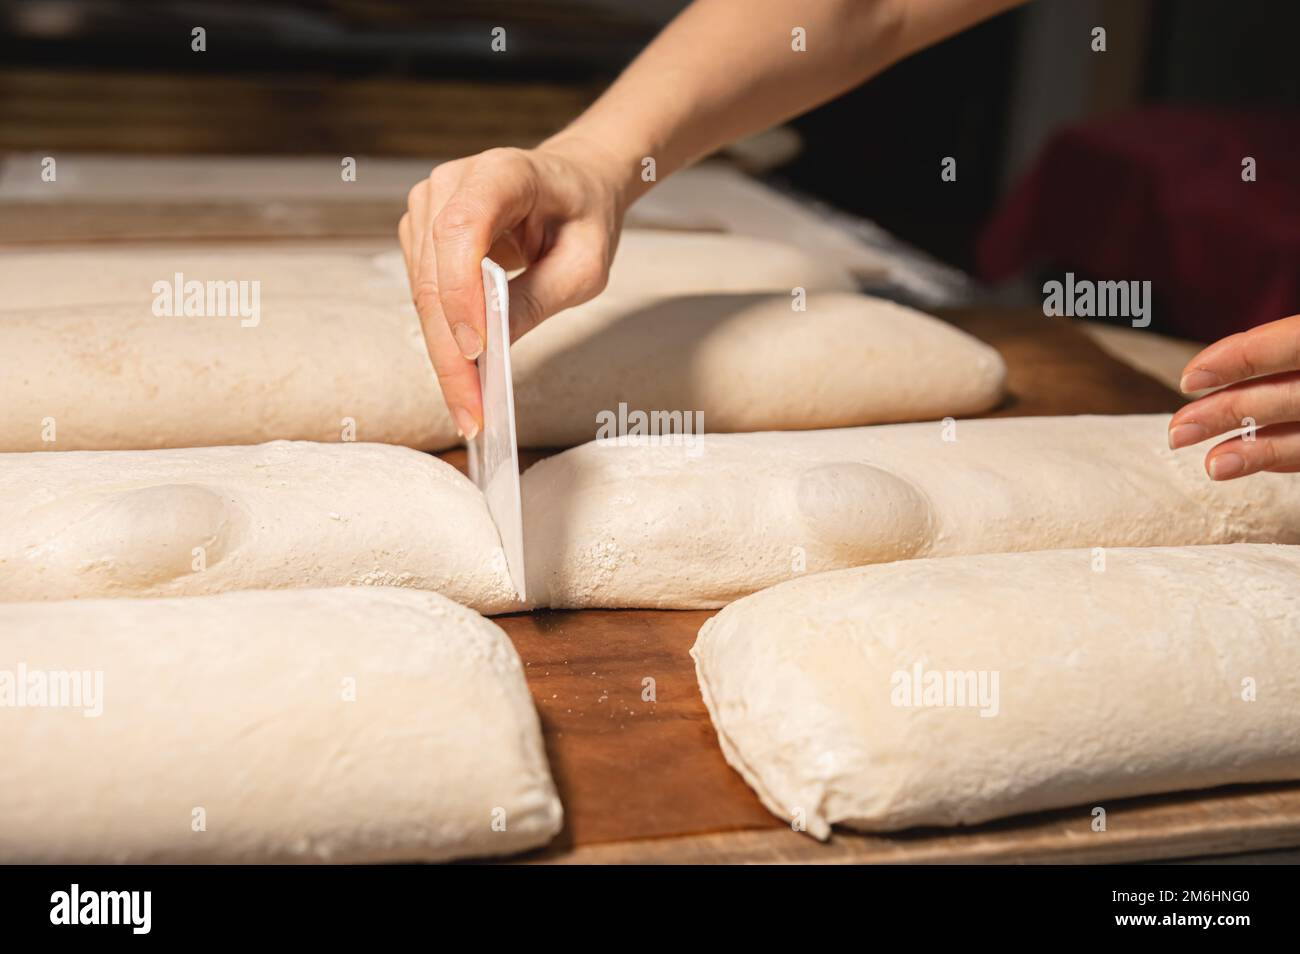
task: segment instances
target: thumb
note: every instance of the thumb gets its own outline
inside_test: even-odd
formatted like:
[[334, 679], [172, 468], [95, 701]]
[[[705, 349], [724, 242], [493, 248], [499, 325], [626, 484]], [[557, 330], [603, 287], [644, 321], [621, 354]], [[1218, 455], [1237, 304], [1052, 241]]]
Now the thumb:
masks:
[[599, 230], [593, 227], [580, 230], [572, 225], [560, 233], [550, 251], [510, 282], [509, 316], [513, 343], [544, 320], [560, 311], [591, 299], [603, 289], [608, 278], [609, 242]]

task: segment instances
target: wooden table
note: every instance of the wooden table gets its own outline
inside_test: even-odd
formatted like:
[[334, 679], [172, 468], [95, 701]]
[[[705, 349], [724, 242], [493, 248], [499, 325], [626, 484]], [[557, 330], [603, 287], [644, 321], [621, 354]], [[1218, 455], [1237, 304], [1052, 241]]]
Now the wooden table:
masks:
[[[1272, 785], [1140, 799], [1109, 806], [1108, 832], [1092, 833], [1086, 810], [1065, 810], [955, 831], [922, 831], [877, 837], [837, 833], [827, 845], [795, 832], [769, 813], [723, 759], [700, 696], [688, 651], [709, 612], [581, 611], [522, 614], [498, 618], [524, 660], [566, 816], [565, 829], [551, 845], [519, 860], [527, 863], [796, 861], [825, 862], [1121, 861], [1234, 853], [1300, 845], [1300, 786]], [[1176, 393], [1109, 356], [1066, 319], [995, 310], [968, 310], [945, 317], [1000, 349], [1008, 365], [1008, 398], [992, 415], [1171, 412], [1181, 402]], [[156, 241], [160, 234], [195, 241], [256, 233], [266, 240], [281, 233], [256, 220], [260, 213], [221, 204], [215, 208], [212, 233], [164, 204], [156, 216], [116, 204], [106, 209], [60, 206], [54, 229], [38, 238], [64, 248], [69, 240]], [[0, 246], [31, 242], [30, 228], [0, 228]], [[360, 217], [359, 231], [367, 235], [390, 210], [385, 206]], [[642, 681], [648, 675], [656, 681], [656, 702], [641, 701]], [[294, 220], [287, 225], [297, 239], [318, 233]], [[318, 206], [313, 212], [337, 242], [337, 228]], [[464, 451], [441, 455], [464, 469]], [[546, 453], [525, 452], [526, 465]]]
[[[795, 831], [767, 811], [722, 756], [700, 694], [688, 651], [710, 611], [582, 611], [522, 613], [498, 619], [525, 661], [528, 681], [541, 717], [549, 758], [566, 814], [565, 829], [549, 847], [518, 860], [528, 863], [710, 863], [743, 862], [881, 863], [918, 862], [1120, 862], [1247, 852], [1300, 845], [1300, 784], [1245, 786], [1108, 803], [1107, 832], [1092, 832], [1090, 805], [954, 830], [925, 830], [878, 837], [837, 832], [827, 845]], [[1178, 395], [1106, 354], [1066, 319], [1047, 319], [1041, 314], [968, 309], [945, 317], [998, 348], [1008, 364], [1008, 400], [990, 416], [1171, 412], [1182, 403]], [[655, 679], [656, 702], [642, 702], [642, 679]], [[441, 455], [463, 469], [464, 452]], [[547, 454], [525, 453], [525, 465]]]

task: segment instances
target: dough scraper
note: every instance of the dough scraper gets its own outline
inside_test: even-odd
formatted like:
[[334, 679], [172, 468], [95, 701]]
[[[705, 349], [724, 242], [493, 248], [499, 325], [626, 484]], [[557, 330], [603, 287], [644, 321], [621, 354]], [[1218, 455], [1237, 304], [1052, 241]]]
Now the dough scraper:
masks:
[[510, 352], [509, 297], [508, 279], [505, 270], [488, 257], [481, 262], [486, 315], [485, 348], [476, 361], [483, 401], [483, 428], [468, 445], [468, 468], [470, 478], [484, 494], [489, 512], [498, 531], [510, 579], [521, 601], [525, 600], [525, 582], [521, 490]]

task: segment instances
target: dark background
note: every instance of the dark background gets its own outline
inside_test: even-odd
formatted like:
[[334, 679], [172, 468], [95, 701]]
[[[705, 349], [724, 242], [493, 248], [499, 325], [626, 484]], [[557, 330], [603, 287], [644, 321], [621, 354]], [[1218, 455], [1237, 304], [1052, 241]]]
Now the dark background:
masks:
[[[447, 3], [392, 0], [161, 2], [154, 0], [13, 0], [0, 7], [0, 151], [62, 148], [90, 151], [404, 155], [443, 158], [506, 142], [524, 146], [559, 127], [596, 94], [683, 4], [677, 0], [514, 0]], [[1293, 49], [1300, 32], [1300, 4], [1286, 0], [1037, 0], [904, 61], [860, 89], [793, 122], [805, 142], [802, 154], [772, 172], [778, 180], [878, 222], [893, 233], [962, 268], [972, 268], [974, 240], [1005, 192], [1057, 128], [1152, 103], [1185, 103], [1300, 112], [1300, 76]], [[491, 121], [496, 104], [527, 89], [527, 118]], [[937, 156], [962, 156], [959, 181], [937, 189]], [[1106, 24], [1110, 50], [1100, 57], [1087, 48], [1090, 24]], [[486, 37], [494, 25], [507, 26], [509, 54], [491, 54]], [[191, 53], [189, 31], [196, 24], [208, 29], [208, 52]], [[464, 107], [467, 87], [485, 96], [482, 110]]]

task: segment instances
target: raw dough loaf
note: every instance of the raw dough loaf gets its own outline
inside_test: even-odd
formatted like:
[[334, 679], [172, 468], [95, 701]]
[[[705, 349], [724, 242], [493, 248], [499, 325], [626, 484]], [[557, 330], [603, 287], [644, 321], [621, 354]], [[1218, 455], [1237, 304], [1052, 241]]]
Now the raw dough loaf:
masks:
[[598, 413], [616, 413], [621, 402], [630, 410], [701, 413], [704, 430], [714, 432], [826, 428], [976, 414], [995, 406], [1001, 398], [1006, 366], [995, 349], [935, 318], [891, 302], [852, 294], [812, 291], [805, 312], [792, 312], [790, 295], [708, 295], [630, 299], [604, 296], [547, 322], [514, 344], [516, 406], [520, 438], [527, 446], [566, 447], [592, 440], [598, 435]]
[[480, 491], [449, 464], [411, 449], [377, 444], [276, 442], [264, 445], [173, 450], [0, 454], [0, 600], [48, 600], [98, 596], [188, 596], [237, 589], [271, 589], [374, 584], [430, 589], [485, 612], [502, 612], [517, 605], [497, 535]]
[[604, 293], [612, 297], [630, 296], [770, 292], [783, 294], [788, 301], [793, 288], [826, 291], [855, 291], [857, 282], [844, 267], [822, 256], [811, 254], [796, 244], [733, 234], [627, 229], [623, 230]]
[[539, 725], [516, 652], [498, 626], [436, 594], [377, 588], [241, 593], [188, 599], [77, 601], [0, 605], [0, 673], [102, 672], [101, 715], [87, 718], [85, 708], [0, 706], [0, 856], [8, 862], [342, 862], [423, 861], [514, 853], [546, 843], [560, 828], [561, 810], [548, 770]]
[[[1233, 546], [1107, 550], [1100, 573], [1090, 549], [911, 561], [827, 573], [782, 584], [729, 606], [705, 624], [692, 651], [704, 697], [725, 754], [773, 813], [824, 839], [835, 822], [866, 830], [977, 823], [1002, 816], [1078, 804], [1078, 831], [1089, 832], [1092, 807], [1123, 796], [1300, 777], [1300, 548], [1237, 544]], [[945, 695], [907, 697], [920, 666], [920, 686], [943, 677]], [[969, 704], [983, 672], [986, 704]]]
[[[527, 585], [531, 606], [711, 608], [803, 573], [926, 556], [1068, 547], [1300, 541], [1300, 482], [1288, 475], [1263, 474], [1219, 485], [1204, 477], [1196, 451], [1171, 452], [1164, 448], [1165, 415], [1124, 417], [1034, 418], [959, 422], [954, 443], [943, 442], [941, 423], [781, 434], [713, 435], [682, 446], [583, 446], [538, 463], [523, 476]], [[378, 584], [434, 589], [485, 614], [518, 610], [494, 526], [479, 490], [447, 464], [409, 449], [380, 445], [277, 442], [259, 446], [157, 451], [0, 454], [0, 601], [103, 596], [178, 596], [242, 589]], [[202, 548], [202, 569], [195, 570], [195, 548]]]
[[[257, 443], [277, 439], [376, 441], [437, 450], [459, 442], [430, 364], [398, 256], [315, 250], [291, 252], [136, 250], [0, 255], [0, 383], [0, 451], [130, 449]], [[998, 402], [1003, 366], [993, 349], [934, 319], [875, 299], [822, 290], [852, 287], [845, 274], [791, 248], [726, 236], [625, 235], [609, 294], [546, 322], [514, 346], [519, 438], [524, 446], [567, 446], [596, 436], [596, 413], [626, 403], [634, 410], [702, 411], [708, 429], [821, 427], [978, 412]], [[260, 281], [260, 316], [247, 327], [239, 316], [155, 316], [153, 284], [183, 281]], [[666, 299], [712, 287], [739, 293], [776, 290], [770, 299], [741, 294]], [[808, 312], [791, 311], [790, 287], [808, 289]]]
[[[281, 438], [336, 441], [346, 438], [428, 448], [454, 445], [457, 434], [444, 405], [406, 286], [372, 265], [371, 256], [339, 253], [117, 251], [26, 253], [0, 257], [0, 284], [7, 292], [0, 309], [0, 376], [5, 412], [0, 418], [0, 450], [132, 449], [256, 443]], [[154, 316], [154, 281], [172, 283], [177, 272], [187, 281], [260, 281], [260, 317], [255, 326], [242, 327], [240, 316]], [[45, 441], [52, 421], [54, 441]]]
[[802, 573], [920, 557], [1072, 547], [1181, 545], [1244, 542], [1300, 543], [1300, 478], [1265, 473], [1240, 481], [1214, 483], [1205, 476], [1198, 450], [1168, 451], [1165, 414], [997, 419], [777, 434], [710, 435], [685, 446], [617, 446], [594, 442], [539, 462], [523, 478], [529, 596], [543, 606], [578, 607], [712, 608]]
[[0, 389], [6, 410], [0, 420], [0, 450], [146, 449], [262, 442], [282, 438], [328, 441], [350, 439], [428, 448], [450, 447], [457, 439], [425, 350], [420, 328], [409, 305], [380, 306], [357, 298], [301, 296], [280, 311], [264, 295], [259, 326], [242, 328], [237, 317], [154, 317], [146, 307], [113, 304], [0, 311]]

